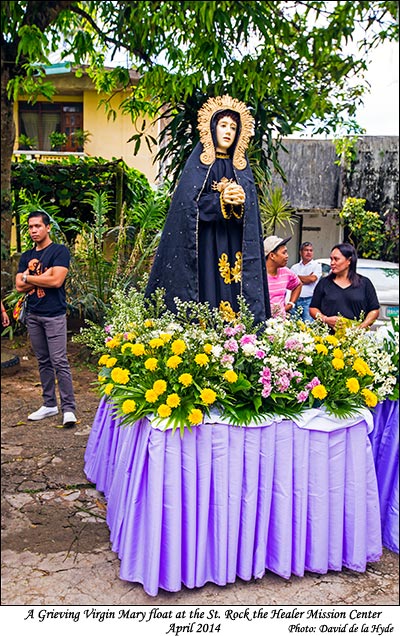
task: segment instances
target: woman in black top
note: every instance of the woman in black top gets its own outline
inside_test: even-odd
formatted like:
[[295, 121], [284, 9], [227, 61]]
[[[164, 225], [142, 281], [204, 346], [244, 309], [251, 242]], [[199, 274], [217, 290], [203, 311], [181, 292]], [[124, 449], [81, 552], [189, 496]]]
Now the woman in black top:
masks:
[[356, 272], [357, 256], [355, 248], [350, 243], [340, 243], [333, 247], [330, 256], [331, 272], [327, 277], [320, 279], [314, 291], [310, 307], [310, 315], [314, 318], [326, 323], [333, 331], [340, 316], [353, 320], [362, 320], [359, 326], [363, 328], [370, 327], [378, 316], [380, 307], [375, 289], [371, 281]]

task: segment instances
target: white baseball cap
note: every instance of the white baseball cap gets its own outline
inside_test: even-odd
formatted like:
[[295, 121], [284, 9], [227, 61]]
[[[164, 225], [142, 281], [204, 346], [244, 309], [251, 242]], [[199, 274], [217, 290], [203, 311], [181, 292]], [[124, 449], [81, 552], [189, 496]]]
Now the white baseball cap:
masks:
[[292, 237], [282, 238], [278, 237], [278, 236], [273, 235], [268, 237], [264, 240], [264, 250], [265, 256], [277, 249], [279, 247], [284, 245], [290, 241]]

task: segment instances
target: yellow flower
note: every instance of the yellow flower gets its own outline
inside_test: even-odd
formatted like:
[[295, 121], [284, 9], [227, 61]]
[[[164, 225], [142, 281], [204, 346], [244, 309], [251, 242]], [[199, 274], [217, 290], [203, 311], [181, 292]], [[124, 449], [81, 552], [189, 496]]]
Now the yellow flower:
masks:
[[118, 339], [114, 337], [115, 338], [113, 338], [105, 343], [105, 346], [110, 349], [112, 349], [118, 346], [119, 344], [119, 339]]
[[352, 368], [356, 371], [358, 375], [362, 376], [368, 375], [373, 376], [373, 374], [370, 369], [368, 365], [365, 361], [360, 358], [357, 358], [354, 362], [353, 366]]
[[358, 393], [360, 386], [358, 380], [355, 378], [349, 378], [346, 382], [346, 386], [348, 389], [350, 393]]
[[153, 327], [153, 320], [149, 319], [146, 319], [144, 322], [144, 326], [147, 328], [149, 328]]
[[206, 354], [210, 354], [212, 350], [212, 344], [208, 343], [206, 343], [203, 348], [203, 349]]
[[166, 402], [168, 406], [172, 408], [176, 408], [180, 404], [181, 400], [178, 394], [174, 393], [168, 396]]
[[350, 354], [354, 356], [357, 355], [357, 351], [354, 347], [350, 347], [349, 352]]
[[186, 344], [182, 339], [178, 339], [171, 343], [171, 349], [174, 354], [179, 355], [183, 353], [186, 349]]
[[202, 410], [198, 409], [192, 409], [188, 416], [188, 420], [191, 424], [195, 425], [200, 424], [203, 418]]
[[105, 387], [104, 389], [104, 393], [109, 396], [111, 393], [114, 386], [112, 383], [108, 383]]
[[158, 365], [158, 361], [156, 358], [152, 357], [151, 357], [147, 359], [144, 364], [145, 368], [151, 371], [153, 371], [157, 369]]
[[144, 355], [145, 353], [145, 348], [143, 344], [141, 343], [136, 343], [130, 346], [133, 354], [138, 357]]
[[192, 374], [186, 373], [182, 374], [181, 374], [178, 379], [180, 383], [184, 385], [186, 387], [192, 384], [193, 379], [191, 375]]
[[158, 348], [163, 346], [164, 344], [163, 340], [160, 338], [154, 338], [150, 340], [149, 344], [151, 348]]
[[98, 382], [103, 383], [104, 383], [106, 379], [105, 376], [99, 375], [98, 376]]
[[134, 345], [132, 343], [128, 342], [129, 343], [124, 343], [121, 347], [121, 353], [125, 353], [125, 351], [129, 349], [130, 350], [132, 351]]
[[313, 396], [317, 399], [324, 399], [327, 395], [327, 391], [324, 385], [320, 384], [312, 388], [311, 392]]
[[136, 409], [136, 405], [135, 401], [131, 399], [128, 399], [123, 402], [121, 409], [124, 414], [128, 414], [134, 412]]
[[163, 380], [159, 379], [161, 380], [156, 380], [153, 384], [153, 388], [154, 392], [156, 392], [158, 396], [163, 394], [166, 391], [167, 387], [167, 383]]
[[343, 351], [341, 349], [335, 348], [332, 353], [334, 357], [339, 359], [343, 359], [344, 357]]
[[147, 402], [152, 403], [156, 402], [159, 396], [158, 395], [153, 389], [148, 389], [145, 394], [145, 398]]
[[216, 392], [213, 390], [208, 388], [204, 388], [200, 393], [201, 400], [206, 404], [209, 405], [214, 403], [217, 396]]
[[101, 356], [98, 362], [98, 366], [105, 365], [107, 361], [110, 356], [109, 354], [105, 354]]
[[371, 391], [366, 388], [361, 391], [361, 392], [364, 398], [365, 402], [368, 407], [374, 407], [378, 404], [378, 399], [376, 395]]
[[136, 336], [137, 335], [133, 332], [129, 332], [124, 335], [124, 338], [129, 341], [135, 340]]
[[325, 345], [321, 344], [316, 344], [316, 346], [315, 347], [317, 352], [322, 354], [323, 355], [327, 355], [328, 351], [327, 347]]
[[113, 357], [109, 357], [106, 363], [106, 367], [108, 368], [112, 368], [117, 362], [117, 358]]
[[339, 358], [333, 358], [332, 362], [332, 366], [337, 370], [339, 370], [343, 369], [345, 365], [343, 360]]
[[339, 343], [339, 341], [335, 336], [331, 335], [327, 335], [325, 338], [325, 341], [330, 344], [336, 347]]
[[165, 418], [169, 417], [171, 414], [171, 409], [167, 404], [163, 404], [158, 407], [157, 412], [160, 417]]
[[205, 366], [208, 364], [209, 360], [208, 356], [206, 354], [200, 353], [195, 356], [195, 361], [198, 366]]
[[224, 374], [224, 378], [230, 383], [234, 383], [237, 381], [238, 377], [238, 376], [236, 372], [232, 370], [227, 370]]
[[129, 372], [127, 369], [123, 369], [119, 367], [114, 367], [111, 372], [111, 378], [115, 383], [120, 384], [127, 384], [129, 380]]
[[172, 337], [172, 335], [168, 333], [163, 333], [159, 336], [163, 343], [166, 343], [170, 341]]
[[166, 366], [169, 368], [174, 369], [178, 367], [182, 362], [182, 358], [181, 357], [177, 355], [172, 355], [167, 361]]

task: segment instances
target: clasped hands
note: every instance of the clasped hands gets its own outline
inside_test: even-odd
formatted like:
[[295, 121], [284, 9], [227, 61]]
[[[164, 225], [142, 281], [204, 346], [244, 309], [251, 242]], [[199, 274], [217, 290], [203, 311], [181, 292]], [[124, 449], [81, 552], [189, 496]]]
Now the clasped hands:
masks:
[[245, 198], [245, 193], [243, 189], [238, 183], [231, 182], [223, 189], [222, 196], [223, 202], [226, 204], [239, 205], [244, 204]]

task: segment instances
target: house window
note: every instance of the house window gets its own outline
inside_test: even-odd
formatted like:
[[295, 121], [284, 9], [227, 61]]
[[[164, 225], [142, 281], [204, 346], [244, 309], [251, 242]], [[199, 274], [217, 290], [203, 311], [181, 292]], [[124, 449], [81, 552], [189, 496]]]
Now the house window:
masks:
[[51, 150], [51, 147], [49, 135], [53, 132], [61, 132], [67, 135], [67, 143], [63, 149], [67, 151], [72, 151], [76, 150], [72, 134], [77, 129], [83, 129], [83, 105], [80, 103], [56, 103], [38, 102], [33, 105], [26, 102], [19, 102], [19, 129], [20, 133], [36, 140], [37, 149], [42, 150]]

